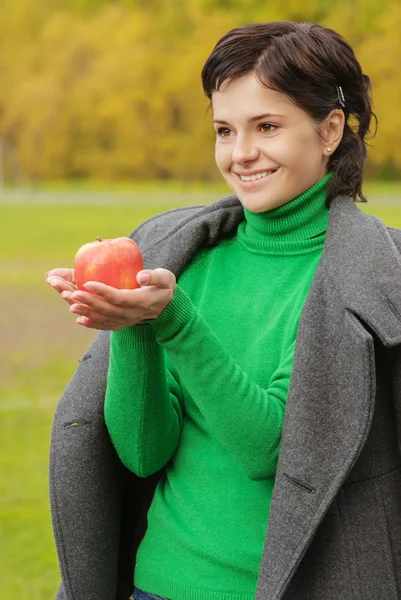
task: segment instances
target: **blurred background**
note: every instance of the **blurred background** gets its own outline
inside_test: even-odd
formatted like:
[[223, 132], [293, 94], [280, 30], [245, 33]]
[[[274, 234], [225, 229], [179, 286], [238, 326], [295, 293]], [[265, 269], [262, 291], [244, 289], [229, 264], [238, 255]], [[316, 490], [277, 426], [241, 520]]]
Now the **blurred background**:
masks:
[[374, 108], [380, 122], [376, 137], [371, 143], [364, 190], [370, 201], [361, 209], [379, 215], [387, 224], [401, 227], [401, 80], [399, 72], [401, 61], [401, 4], [399, 0], [286, 0], [25, 0], [1, 0], [0, 37], [0, 496], [0, 599], [53, 600], [60, 579], [51, 528], [48, 495], [48, 457], [51, 423], [55, 406], [82, 354], [96, 334], [76, 325], [66, 306], [45, 283], [45, 272], [57, 266], [71, 266], [78, 247], [99, 235], [105, 238], [126, 235], [149, 216], [177, 206], [209, 203], [229, 193], [214, 164], [214, 135], [200, 81], [200, 70], [218, 38], [232, 28], [250, 22], [277, 20], [315, 21], [337, 30], [351, 43], [364, 70], [372, 79]]

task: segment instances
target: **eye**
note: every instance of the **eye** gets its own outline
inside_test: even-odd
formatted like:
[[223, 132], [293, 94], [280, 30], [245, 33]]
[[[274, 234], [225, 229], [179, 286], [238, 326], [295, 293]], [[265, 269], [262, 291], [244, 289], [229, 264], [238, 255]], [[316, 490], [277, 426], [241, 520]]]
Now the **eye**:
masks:
[[[277, 126], [267, 123], [261, 123], [259, 127], [260, 127], [260, 130], [264, 133], [269, 133], [273, 131], [275, 129], [277, 129]], [[274, 129], [269, 129], [272, 128]]]
[[221, 127], [216, 130], [217, 135], [221, 137], [226, 138], [230, 136], [231, 131], [229, 128]]

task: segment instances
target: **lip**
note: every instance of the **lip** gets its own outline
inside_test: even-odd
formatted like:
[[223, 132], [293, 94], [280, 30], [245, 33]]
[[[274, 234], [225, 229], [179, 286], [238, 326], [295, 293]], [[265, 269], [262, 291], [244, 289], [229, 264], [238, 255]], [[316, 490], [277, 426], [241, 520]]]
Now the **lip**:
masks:
[[277, 169], [269, 175], [252, 181], [246, 181], [246, 182], [241, 179], [241, 175], [249, 176], [255, 174], [270, 170], [268, 169], [264, 169], [262, 170], [256, 170], [251, 172], [243, 173], [234, 173], [237, 175], [239, 183], [244, 189], [248, 189], [260, 186], [270, 181], [271, 179], [276, 173], [280, 169]]
[[263, 168], [265, 169], [260, 169], [244, 172], [237, 172], [235, 173], [239, 176], [249, 176], [267, 171], [275, 170], [274, 171], [274, 172], [278, 170], [278, 168]]

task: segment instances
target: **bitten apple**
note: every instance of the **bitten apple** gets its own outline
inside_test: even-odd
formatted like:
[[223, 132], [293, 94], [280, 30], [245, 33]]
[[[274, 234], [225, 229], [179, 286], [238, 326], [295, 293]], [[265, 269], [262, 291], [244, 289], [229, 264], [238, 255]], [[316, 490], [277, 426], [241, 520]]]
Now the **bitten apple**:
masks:
[[121, 237], [113, 239], [104, 239], [97, 237], [96, 241], [85, 244], [78, 251], [75, 257], [74, 268], [76, 284], [79, 290], [85, 290], [84, 283], [91, 281], [97, 281], [118, 289], [134, 289], [140, 287], [136, 279], [136, 274], [144, 268], [142, 255], [138, 246], [134, 241], [127, 237]]

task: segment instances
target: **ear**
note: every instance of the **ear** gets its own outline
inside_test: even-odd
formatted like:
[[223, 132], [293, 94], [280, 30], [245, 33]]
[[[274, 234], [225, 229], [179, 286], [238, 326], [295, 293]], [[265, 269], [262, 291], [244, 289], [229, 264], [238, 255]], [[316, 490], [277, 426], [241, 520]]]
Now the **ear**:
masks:
[[[345, 124], [345, 117], [344, 112], [340, 109], [333, 109], [324, 122], [322, 128], [324, 143], [325, 144], [324, 151], [324, 155], [332, 155], [339, 145], [343, 136], [343, 132]], [[326, 150], [330, 147], [330, 151]]]

